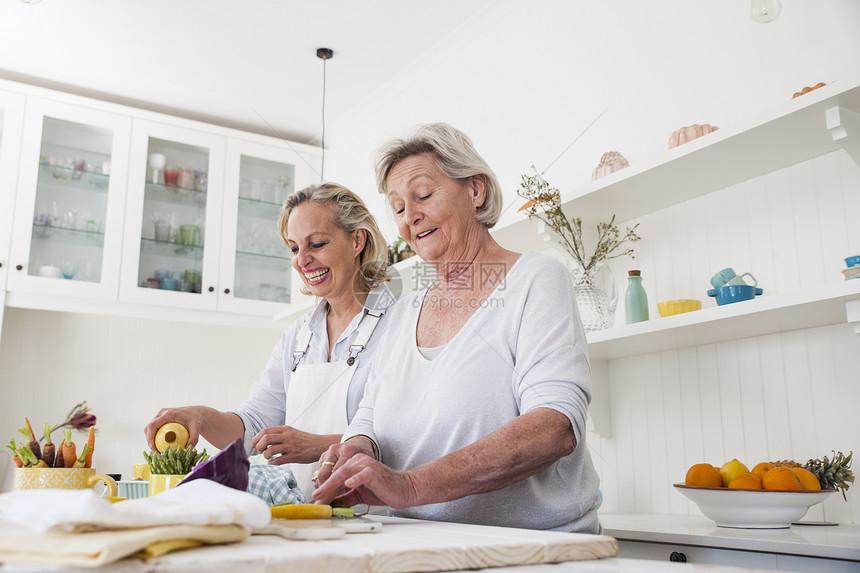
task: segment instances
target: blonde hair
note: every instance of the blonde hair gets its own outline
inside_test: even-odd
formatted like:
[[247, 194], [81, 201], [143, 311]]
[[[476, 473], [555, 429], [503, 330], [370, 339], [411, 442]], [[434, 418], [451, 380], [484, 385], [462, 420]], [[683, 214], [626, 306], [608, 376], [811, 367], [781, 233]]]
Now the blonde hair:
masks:
[[380, 193], [387, 194], [387, 179], [391, 170], [396, 164], [409, 157], [426, 153], [432, 156], [439, 170], [445, 175], [462, 183], [472, 177], [482, 177], [486, 188], [486, 196], [483, 204], [477, 208], [476, 219], [488, 228], [492, 228], [497, 222], [502, 212], [503, 195], [496, 176], [484, 159], [478, 154], [470, 138], [462, 132], [446, 123], [433, 123], [418, 126], [408, 138], [395, 138], [386, 143], [379, 151], [375, 169], [377, 185]]
[[[288, 222], [292, 210], [303, 203], [312, 201], [322, 206], [330, 207], [335, 225], [349, 234], [358, 229], [363, 229], [366, 233], [365, 245], [359, 256], [359, 278], [361, 287], [369, 291], [390, 278], [386, 275], [388, 251], [386, 243], [374, 217], [360, 198], [350, 190], [336, 183], [322, 183], [307, 187], [290, 195], [284, 202], [278, 221], [278, 228], [281, 239], [287, 244]], [[311, 294], [303, 287], [301, 291], [305, 294]]]

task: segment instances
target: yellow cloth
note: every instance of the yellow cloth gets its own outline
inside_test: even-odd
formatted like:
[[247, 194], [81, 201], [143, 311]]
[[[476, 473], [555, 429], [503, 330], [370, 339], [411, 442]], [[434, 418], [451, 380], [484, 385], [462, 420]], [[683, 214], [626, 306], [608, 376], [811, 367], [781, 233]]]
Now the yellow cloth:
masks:
[[143, 551], [146, 557], [154, 557], [176, 550], [204, 544], [216, 544], [242, 541], [250, 535], [250, 529], [239, 525], [171, 525], [154, 527], [84, 533], [24, 531], [4, 531], [0, 539], [0, 563], [33, 563], [83, 567], [94, 567], [108, 564]]

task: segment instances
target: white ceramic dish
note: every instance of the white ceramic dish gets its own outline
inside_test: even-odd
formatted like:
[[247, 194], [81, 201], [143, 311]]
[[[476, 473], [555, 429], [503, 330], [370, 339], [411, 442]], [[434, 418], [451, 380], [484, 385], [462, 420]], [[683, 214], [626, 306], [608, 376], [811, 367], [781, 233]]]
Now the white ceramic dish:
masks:
[[822, 501], [837, 490], [774, 491], [770, 490], [751, 490], [689, 486], [682, 484], [673, 484], [678, 491], [697, 505], [704, 515], [721, 527], [762, 529], [769, 528], [788, 528], [793, 522], [802, 518], [810, 507]]

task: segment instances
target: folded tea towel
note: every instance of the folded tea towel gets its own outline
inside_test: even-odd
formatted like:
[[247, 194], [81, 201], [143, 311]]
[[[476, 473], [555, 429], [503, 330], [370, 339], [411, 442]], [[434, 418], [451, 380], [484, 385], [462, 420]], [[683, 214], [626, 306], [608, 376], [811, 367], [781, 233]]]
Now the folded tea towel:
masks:
[[109, 564], [129, 556], [154, 557], [173, 551], [208, 544], [217, 544], [241, 541], [249, 536], [251, 529], [238, 525], [171, 525], [134, 529], [73, 533], [58, 531], [47, 532], [28, 530], [3, 531], [0, 537], [0, 563], [35, 564], [44, 564], [83, 567], [94, 567]]
[[222, 525], [235, 524], [250, 528], [266, 526], [272, 517], [267, 504], [256, 496], [204, 479], [180, 485], [151, 497], [128, 500], [113, 504], [95, 495], [92, 489], [74, 490], [22, 490], [0, 495], [0, 518], [35, 530], [52, 531], [83, 532], [171, 525]]
[[307, 503], [307, 498], [299, 487], [293, 473], [287, 465], [270, 465], [263, 460], [261, 461], [262, 456], [253, 456], [250, 461], [248, 492], [257, 496], [264, 500], [267, 504], [272, 505], [284, 503]]

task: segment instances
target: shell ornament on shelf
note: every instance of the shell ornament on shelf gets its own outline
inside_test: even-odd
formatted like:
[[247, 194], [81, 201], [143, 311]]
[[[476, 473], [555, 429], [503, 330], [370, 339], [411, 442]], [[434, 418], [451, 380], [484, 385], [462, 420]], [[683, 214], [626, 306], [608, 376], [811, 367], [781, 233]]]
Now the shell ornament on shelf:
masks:
[[719, 129], [717, 126], [713, 126], [709, 124], [695, 124], [690, 126], [684, 127], [672, 133], [668, 144], [668, 148], [671, 149], [684, 143], [688, 142]]
[[628, 161], [618, 152], [614, 151], [610, 151], [603, 154], [598, 165], [593, 172], [592, 176], [592, 180], [596, 180], [602, 177], [629, 166]]

